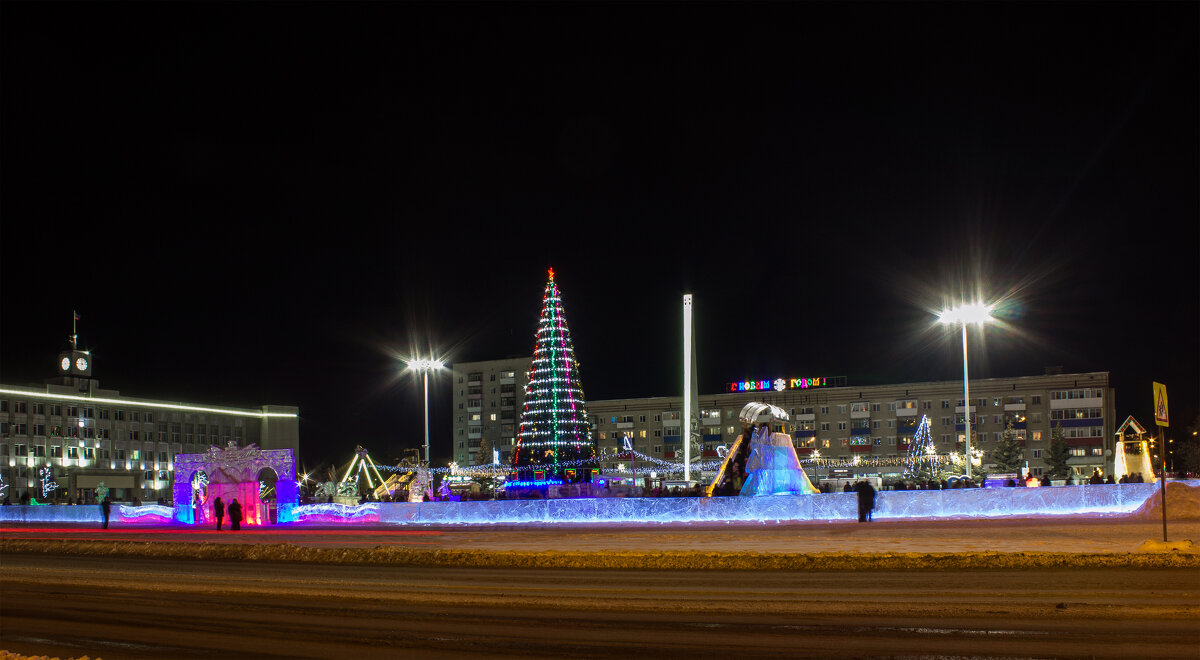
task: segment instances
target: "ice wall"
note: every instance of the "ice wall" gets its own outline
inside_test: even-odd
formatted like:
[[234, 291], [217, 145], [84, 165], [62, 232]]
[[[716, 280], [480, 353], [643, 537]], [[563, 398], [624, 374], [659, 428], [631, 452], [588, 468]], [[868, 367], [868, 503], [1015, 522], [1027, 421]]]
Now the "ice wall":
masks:
[[[49, 523], [102, 525], [102, 516], [100, 505], [30, 505], [24, 506], [0, 506], [0, 522]], [[148, 505], [134, 506], [113, 504], [110, 509], [110, 526], [157, 525], [172, 522], [173, 508], [157, 505]]]
[[[851, 520], [858, 518], [856, 493], [834, 494], [696, 498], [616, 498], [407, 503], [382, 503], [351, 508], [338, 505], [301, 505], [296, 508], [298, 522], [377, 522], [385, 524], [476, 524], [657, 522], [661, 523], [745, 521], [760, 522]], [[958, 518], [980, 518], [1039, 515], [1122, 514], [1137, 510], [1154, 491], [1155, 484], [1108, 485], [1023, 488], [961, 489], [942, 491], [883, 491], [877, 495], [875, 520]], [[1188, 483], [1200, 488], [1200, 480]]]

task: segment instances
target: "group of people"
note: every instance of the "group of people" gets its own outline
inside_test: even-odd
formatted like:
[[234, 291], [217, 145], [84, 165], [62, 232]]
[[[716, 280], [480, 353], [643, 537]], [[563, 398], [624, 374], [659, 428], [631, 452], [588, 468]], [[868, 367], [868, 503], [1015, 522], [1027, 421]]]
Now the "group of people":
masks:
[[[235, 497], [228, 506], [228, 511], [230, 522], [230, 529], [234, 531], [240, 530], [240, 523], [243, 519], [242, 506]], [[225, 516], [226, 508], [219, 495], [213, 501], [213, 512], [216, 519], [216, 528], [218, 531], [222, 530], [223, 520]]]

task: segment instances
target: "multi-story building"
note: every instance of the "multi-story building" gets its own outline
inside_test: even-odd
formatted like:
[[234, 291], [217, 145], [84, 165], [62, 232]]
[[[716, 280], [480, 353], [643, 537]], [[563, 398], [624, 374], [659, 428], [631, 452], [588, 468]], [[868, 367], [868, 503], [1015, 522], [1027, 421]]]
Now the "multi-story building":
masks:
[[520, 425], [525, 390], [533, 357], [526, 356], [496, 360], [455, 364], [452, 368], [453, 392], [453, 416], [452, 436], [454, 461], [463, 466], [492, 463], [497, 451], [501, 464], [511, 460], [514, 441]]
[[[970, 413], [973, 450], [982, 450], [984, 465], [1010, 422], [1033, 475], [1044, 473], [1053, 425], [1060, 424], [1072, 456], [1069, 462], [1079, 474], [1090, 474], [1094, 467], [1110, 473], [1116, 423], [1113, 391], [1107, 371], [970, 380], [970, 407], [963, 401], [962, 380], [857, 387], [847, 383], [845, 378], [790, 378], [728, 384], [724, 393], [698, 397], [701, 454], [692, 460], [715, 460], [720, 446], [731, 446], [743, 429], [737, 415], [749, 400], [770, 403], [787, 410], [792, 417], [785, 426], [802, 458], [811, 457], [852, 460], [855, 456], [891, 459], [904, 459], [922, 416], [927, 417], [936, 452], [943, 455], [964, 451], [964, 415]], [[461, 465], [487, 463], [471, 453], [472, 443], [500, 448], [502, 461], [510, 455], [515, 428], [519, 427], [523, 374], [531, 358], [458, 365], [455, 380], [455, 458]], [[627, 442], [634, 450], [661, 460], [682, 461], [682, 396], [588, 401], [593, 431], [601, 455], [621, 452]], [[514, 416], [492, 418], [495, 414], [492, 374], [508, 374], [515, 387]], [[901, 473], [902, 465], [868, 470], [886, 474]]]
[[[1083, 373], [971, 380], [969, 410], [962, 398], [962, 380], [859, 387], [843, 384], [832, 386], [836, 379], [778, 379], [753, 383], [761, 389], [745, 389], [746, 383], [732, 383], [739, 391], [699, 397], [699, 428], [703, 446], [701, 460], [717, 458], [719, 445], [731, 446], [743, 429], [737, 415], [748, 401], [771, 403], [788, 411], [792, 418], [785, 426], [802, 458], [817, 455], [823, 458], [851, 460], [855, 457], [904, 458], [922, 416], [928, 417], [936, 452], [943, 455], [964, 450], [964, 415], [970, 413], [973, 450], [983, 450], [983, 465], [1010, 422], [1033, 475], [1043, 474], [1053, 426], [1060, 423], [1077, 473], [1088, 474], [1097, 466], [1107, 473], [1111, 470], [1115, 428], [1114, 394], [1107, 372]], [[635, 450], [662, 460], [682, 460], [682, 397], [590, 401], [588, 405], [601, 454], [620, 452], [627, 437]], [[902, 472], [902, 466], [878, 469], [885, 474]]]
[[59, 354], [58, 375], [39, 387], [0, 384], [0, 475], [9, 487], [6, 496], [15, 501], [24, 493], [41, 499], [41, 468], [49, 468], [60, 498], [87, 499], [100, 482], [104, 482], [114, 500], [170, 498], [176, 454], [204, 452], [210, 446], [257, 444], [262, 449], [292, 448], [298, 454], [298, 407], [266, 405], [255, 408], [236, 408], [126, 396], [114, 389], [103, 389], [93, 375], [94, 363], [91, 352], [73, 349]]

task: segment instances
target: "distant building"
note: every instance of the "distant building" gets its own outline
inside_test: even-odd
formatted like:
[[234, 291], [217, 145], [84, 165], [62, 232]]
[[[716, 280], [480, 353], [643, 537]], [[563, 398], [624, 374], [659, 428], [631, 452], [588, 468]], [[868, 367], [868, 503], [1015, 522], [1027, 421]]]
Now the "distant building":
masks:
[[[768, 402], [787, 410], [792, 418], [785, 425], [802, 459], [814, 456], [851, 461], [856, 458], [904, 459], [922, 414], [928, 417], [937, 454], [963, 452], [964, 419], [963, 382], [956, 380], [859, 387], [847, 384], [844, 378], [777, 378], [754, 383], [748, 392], [745, 383], [731, 383], [736, 391], [699, 396], [701, 453], [692, 461], [717, 460], [719, 446], [731, 446], [742, 430], [737, 414], [748, 401]], [[1114, 398], [1107, 371], [970, 380], [973, 450], [982, 450], [984, 466], [1010, 421], [1033, 475], [1044, 474], [1053, 424], [1060, 423], [1072, 456], [1069, 462], [1077, 474], [1088, 474], [1097, 467], [1110, 474], [1116, 424]], [[492, 462], [477, 452], [485, 445], [500, 448], [502, 462], [510, 458], [530, 357], [464, 364], [455, 365], [454, 432], [455, 459], [461, 466]], [[632, 449], [660, 460], [682, 461], [682, 396], [587, 401], [592, 431], [602, 456], [620, 453], [627, 440]], [[903, 465], [862, 468], [861, 472], [899, 475]], [[809, 468], [810, 473], [823, 474], [825, 470]]]
[[453, 415], [452, 436], [454, 461], [460, 465], [490, 464], [493, 460], [493, 451], [498, 452], [502, 464], [511, 460], [514, 441], [519, 428], [526, 387], [532, 362], [532, 356], [525, 356], [488, 361], [452, 364], [452, 380], [453, 388], [452, 409]]
[[175, 455], [183, 453], [202, 453], [210, 446], [257, 444], [262, 449], [291, 448], [298, 453], [298, 407], [266, 405], [252, 409], [124, 396], [117, 390], [103, 389], [93, 376], [94, 360], [90, 352], [73, 348], [60, 353], [57, 365], [58, 374], [40, 387], [0, 384], [0, 471], [9, 498], [15, 502], [23, 492], [41, 500], [40, 475], [42, 467], [50, 467], [61, 499], [89, 498], [97, 485], [104, 482], [114, 500], [142, 499], [151, 503], [159, 498], [170, 499]]

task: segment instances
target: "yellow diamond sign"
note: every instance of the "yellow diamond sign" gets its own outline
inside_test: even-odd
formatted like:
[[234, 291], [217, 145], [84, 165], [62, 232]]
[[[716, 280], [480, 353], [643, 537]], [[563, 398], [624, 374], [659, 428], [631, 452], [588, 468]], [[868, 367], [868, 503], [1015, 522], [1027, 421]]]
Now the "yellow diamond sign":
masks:
[[1167, 397], [1166, 386], [1157, 382], [1153, 382], [1154, 402], [1154, 415], [1155, 421], [1158, 426], [1169, 426], [1168, 401]]

